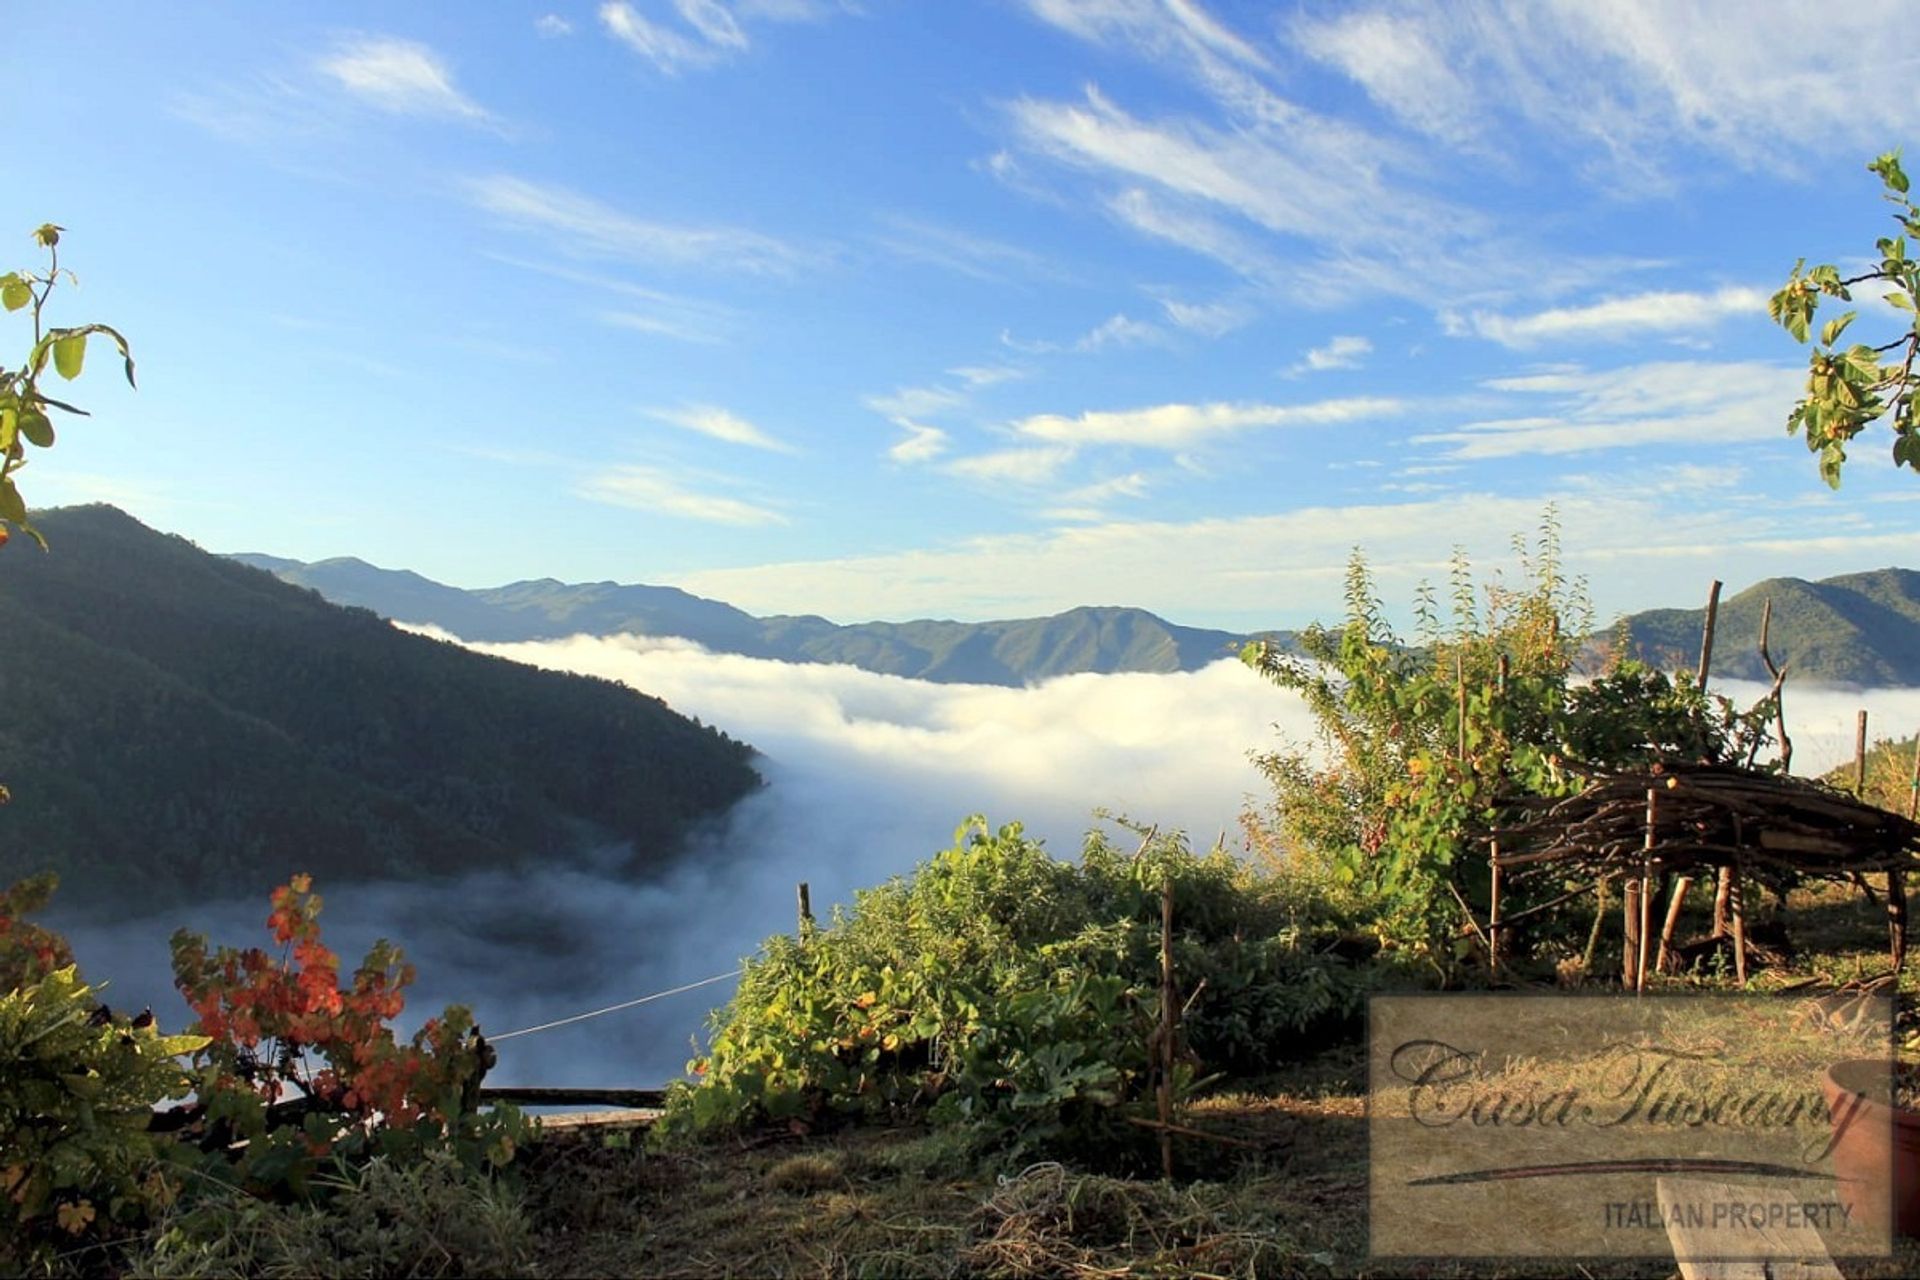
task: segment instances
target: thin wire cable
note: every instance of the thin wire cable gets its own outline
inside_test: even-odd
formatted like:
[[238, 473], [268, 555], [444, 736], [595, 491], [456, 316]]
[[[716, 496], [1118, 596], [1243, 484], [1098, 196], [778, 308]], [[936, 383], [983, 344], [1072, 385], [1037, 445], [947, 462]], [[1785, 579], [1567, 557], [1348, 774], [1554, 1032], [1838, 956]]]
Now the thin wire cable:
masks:
[[487, 1038], [491, 1044], [504, 1040], [555, 1028], [623, 1010], [739, 976], [744, 972], [741, 968], [730, 972], [706, 978], [681, 986], [603, 1008], [542, 1024], [505, 1033]]

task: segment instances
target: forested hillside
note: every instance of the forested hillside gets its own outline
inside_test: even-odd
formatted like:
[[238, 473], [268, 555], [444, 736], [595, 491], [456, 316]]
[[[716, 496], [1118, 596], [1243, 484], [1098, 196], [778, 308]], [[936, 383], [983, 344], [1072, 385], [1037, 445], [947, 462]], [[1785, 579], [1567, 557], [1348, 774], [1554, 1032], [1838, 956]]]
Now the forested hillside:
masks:
[[[615, 583], [569, 584], [546, 578], [468, 592], [408, 572], [382, 569], [356, 559], [340, 558], [308, 564], [270, 556], [245, 553], [234, 557], [342, 603], [366, 607], [397, 621], [435, 625], [468, 640], [497, 642], [617, 634], [685, 637], [716, 651], [795, 662], [844, 663], [877, 672], [933, 681], [1015, 686], [1075, 672], [1165, 672], [1193, 670], [1234, 654], [1245, 638], [1227, 632], [1178, 626], [1136, 607], [1083, 607], [1041, 618], [973, 623], [943, 620], [838, 624], [814, 615], [762, 617], [670, 587]], [[1290, 647], [1290, 636], [1273, 633]]]
[[[1889, 568], [1810, 582], [1795, 578], [1770, 578], [1721, 601], [1712, 673], [1720, 677], [1760, 680], [1769, 679], [1756, 646], [1764, 602], [1772, 599], [1770, 650], [1777, 664], [1790, 664], [1794, 680], [1883, 686], [1920, 684], [1920, 572]], [[1660, 609], [1634, 614], [1624, 620], [1637, 655], [1658, 665], [1691, 667], [1697, 661], [1705, 610]]]
[[0, 817], [0, 884], [41, 869], [59, 869], [69, 903], [137, 898], [149, 904], [207, 892], [254, 893], [305, 869], [329, 878], [416, 876], [567, 854], [594, 840], [632, 841], [639, 865], [662, 860], [687, 822], [722, 810], [757, 784], [748, 747], [613, 682], [541, 671], [398, 631], [368, 611], [335, 606], [313, 593], [146, 527], [110, 506], [47, 511], [36, 517], [53, 550], [15, 544], [0, 555], [0, 697], [0, 776], [13, 795]]

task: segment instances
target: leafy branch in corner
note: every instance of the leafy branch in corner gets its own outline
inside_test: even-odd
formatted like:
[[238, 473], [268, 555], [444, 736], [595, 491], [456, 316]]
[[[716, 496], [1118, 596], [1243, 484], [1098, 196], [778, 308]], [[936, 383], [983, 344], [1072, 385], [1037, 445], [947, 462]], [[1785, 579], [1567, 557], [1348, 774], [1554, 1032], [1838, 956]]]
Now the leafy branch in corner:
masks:
[[[8, 313], [29, 309], [34, 339], [24, 362], [17, 368], [0, 367], [0, 545], [12, 527], [25, 532], [44, 548], [45, 540], [29, 521], [26, 504], [17, 486], [16, 472], [26, 465], [25, 444], [44, 449], [52, 446], [56, 437], [49, 409], [84, 416], [85, 410], [45, 394], [39, 384], [50, 363], [60, 378], [71, 381], [82, 373], [89, 338], [98, 333], [112, 340], [120, 352], [129, 386], [135, 385], [134, 365], [126, 338], [108, 324], [92, 323], [69, 327], [47, 326], [43, 311], [63, 272], [57, 252], [62, 228], [48, 222], [33, 232], [35, 241], [49, 254], [45, 272], [16, 271], [0, 276], [0, 304]], [[64, 272], [69, 283], [78, 283], [70, 269]]]
[[1823, 324], [1810, 356], [1806, 393], [1788, 417], [1788, 432], [1803, 434], [1809, 450], [1818, 454], [1820, 474], [1830, 487], [1838, 488], [1849, 442], [1871, 423], [1889, 416], [1895, 436], [1891, 454], [1896, 465], [1920, 471], [1920, 430], [1916, 430], [1915, 362], [1920, 346], [1920, 261], [1909, 256], [1908, 236], [1920, 237], [1920, 209], [1909, 196], [1909, 181], [1896, 150], [1876, 158], [1867, 167], [1880, 177], [1902, 234], [1876, 240], [1877, 266], [1847, 278], [1831, 263], [1807, 268], [1804, 257], [1796, 263], [1788, 281], [1769, 301], [1769, 315], [1800, 343], [1810, 342], [1815, 314], [1824, 297], [1853, 302], [1853, 289], [1870, 286], [1891, 286], [1881, 299], [1907, 319], [1907, 331], [1877, 346], [1858, 341], [1842, 350], [1839, 340], [1860, 313], [1852, 309]]

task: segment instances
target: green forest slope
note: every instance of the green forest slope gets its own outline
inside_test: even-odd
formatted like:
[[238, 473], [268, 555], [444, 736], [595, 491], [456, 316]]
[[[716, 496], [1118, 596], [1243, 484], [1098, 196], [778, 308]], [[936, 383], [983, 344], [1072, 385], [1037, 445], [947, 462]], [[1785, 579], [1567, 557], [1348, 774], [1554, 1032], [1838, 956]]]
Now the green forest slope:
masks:
[[591, 840], [632, 840], [639, 864], [664, 859], [686, 822], [719, 811], [757, 785], [747, 746], [674, 713], [661, 702], [608, 681], [541, 671], [398, 631], [368, 611], [334, 606], [313, 593], [146, 527], [110, 506], [54, 510], [36, 516], [53, 549], [45, 554], [19, 540], [0, 554], [0, 776], [13, 798], [0, 815], [0, 883], [46, 867], [60, 870], [67, 902], [138, 900], [150, 905], [203, 892], [254, 894], [302, 869], [331, 878], [428, 875], [570, 852]]
[[[1765, 580], [1720, 602], [1712, 674], [1724, 678], [1769, 679], [1756, 647], [1762, 610], [1769, 597], [1774, 605], [1769, 646], [1776, 663], [1790, 663], [1794, 681], [1884, 686], [1920, 684], [1920, 571], [1890, 568], [1809, 582], [1795, 577]], [[1636, 654], [1664, 666], [1694, 667], [1699, 651], [1705, 609], [1663, 609], [1634, 614], [1625, 620]]]

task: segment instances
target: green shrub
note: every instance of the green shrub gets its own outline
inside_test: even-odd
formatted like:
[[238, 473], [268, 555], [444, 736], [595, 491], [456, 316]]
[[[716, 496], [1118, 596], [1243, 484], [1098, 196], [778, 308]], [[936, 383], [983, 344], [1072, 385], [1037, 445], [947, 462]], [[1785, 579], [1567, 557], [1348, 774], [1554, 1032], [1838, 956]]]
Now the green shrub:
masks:
[[173, 1058], [206, 1045], [203, 1036], [163, 1036], [149, 1013], [132, 1018], [113, 1014], [81, 980], [63, 939], [19, 917], [43, 905], [55, 884], [49, 875], [0, 893], [0, 1269], [22, 1268], [144, 1225], [149, 1212], [171, 1200], [178, 1186], [168, 1161], [173, 1146], [146, 1132], [155, 1105], [186, 1096], [190, 1083]]
[[776, 936], [749, 962], [734, 1000], [716, 1016], [710, 1056], [689, 1066], [701, 1083], [672, 1090], [660, 1138], [769, 1120], [817, 1121], [842, 1113], [877, 1117], [923, 1110], [935, 1120], [981, 1120], [1016, 1144], [1110, 1137], [1126, 1105], [1141, 1098], [1149, 1076], [1148, 1041], [1157, 1020], [1162, 883], [1174, 888], [1174, 968], [1181, 997], [1192, 995], [1182, 1030], [1192, 1058], [1182, 1063], [1175, 1083], [1188, 1089], [1201, 1071], [1259, 1072], [1315, 1046], [1318, 1037], [1357, 1018], [1374, 975], [1328, 949], [1358, 922], [1353, 912], [1304, 882], [1261, 876], [1222, 851], [1196, 856], [1179, 836], [1151, 837], [1137, 854], [1123, 854], [1098, 832], [1089, 836], [1077, 863], [1053, 858], [1015, 823], [993, 830], [977, 815], [958, 828], [953, 845], [905, 877], [857, 894], [853, 909], [798, 940]]

